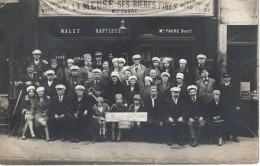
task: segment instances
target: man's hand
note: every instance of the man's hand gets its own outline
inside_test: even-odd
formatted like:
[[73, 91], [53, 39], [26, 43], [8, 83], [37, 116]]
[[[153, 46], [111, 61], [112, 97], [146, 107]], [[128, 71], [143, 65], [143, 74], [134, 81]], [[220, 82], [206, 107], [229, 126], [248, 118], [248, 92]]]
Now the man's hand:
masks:
[[59, 119], [59, 117], [56, 113], [55, 115], [55, 119]]
[[86, 109], [83, 114], [83, 116], [85, 116], [89, 113], [88, 112]]
[[99, 90], [98, 92], [97, 90], [96, 95], [100, 96], [101, 92]]
[[39, 82], [36, 82], [35, 85], [38, 86], [40, 85]]
[[47, 99], [50, 99], [50, 96], [46, 96]]
[[182, 122], [183, 120], [182, 116], [181, 118], [180, 116], [178, 119], [178, 122]]
[[174, 120], [170, 117], [168, 118], [170, 122], [174, 122]]
[[59, 116], [61, 117], [59, 118], [64, 118], [64, 114], [63, 114]]
[[76, 113], [74, 113], [74, 117], [77, 118], [78, 118], [78, 114]]
[[203, 119], [203, 117], [201, 117], [200, 116], [199, 121], [202, 121]]
[[160, 123], [160, 126], [164, 125], [163, 124], [162, 120]]
[[43, 116], [46, 116], [46, 113], [43, 113]]
[[32, 81], [27, 81], [26, 84], [28, 86], [32, 85]]
[[89, 96], [93, 96], [93, 93], [91, 92], [88, 93]]
[[194, 119], [190, 118], [189, 119], [190, 122], [195, 122]]

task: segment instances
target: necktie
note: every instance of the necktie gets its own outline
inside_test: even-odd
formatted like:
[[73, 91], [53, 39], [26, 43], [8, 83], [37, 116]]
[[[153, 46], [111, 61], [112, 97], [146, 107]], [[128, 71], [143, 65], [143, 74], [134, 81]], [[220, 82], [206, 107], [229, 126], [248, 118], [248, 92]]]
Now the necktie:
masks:
[[136, 70], [135, 71], [137, 72], [138, 71], [138, 67], [134, 69]]
[[59, 96], [59, 102], [62, 102], [62, 96]]
[[196, 101], [195, 97], [192, 97], [193, 102], [197, 102]]

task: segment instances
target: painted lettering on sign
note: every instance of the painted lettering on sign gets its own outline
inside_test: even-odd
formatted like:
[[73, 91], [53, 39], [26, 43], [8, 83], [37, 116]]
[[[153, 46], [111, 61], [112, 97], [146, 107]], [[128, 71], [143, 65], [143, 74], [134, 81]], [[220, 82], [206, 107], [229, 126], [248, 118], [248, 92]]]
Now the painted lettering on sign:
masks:
[[108, 122], [114, 122], [123, 121], [140, 122], [146, 122], [147, 120], [147, 113], [145, 112], [129, 113], [131, 112], [121, 113], [118, 112], [110, 113], [109, 112], [105, 114], [105, 121]]

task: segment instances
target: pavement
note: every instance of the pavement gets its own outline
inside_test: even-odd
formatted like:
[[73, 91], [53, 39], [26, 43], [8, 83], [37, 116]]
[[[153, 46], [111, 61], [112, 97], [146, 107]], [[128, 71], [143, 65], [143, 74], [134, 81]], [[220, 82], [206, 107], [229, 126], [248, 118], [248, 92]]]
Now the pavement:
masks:
[[223, 146], [202, 144], [195, 148], [188, 145], [181, 147], [175, 143], [171, 147], [165, 144], [148, 143], [140, 142], [97, 142], [94, 144], [88, 141], [82, 141], [78, 143], [62, 142], [59, 140], [52, 142], [45, 142], [45, 140], [29, 138], [25, 140], [18, 139], [15, 137], [9, 137], [6, 135], [0, 135], [0, 164], [27, 164], [32, 165], [39, 164], [43, 165], [48, 164], [54, 165], [59, 164], [73, 165], [88, 164], [254, 164], [258, 163], [258, 159], [259, 153], [258, 149], [259, 145], [259, 140], [256, 136], [255, 138], [239, 137], [240, 142], [238, 143], [231, 141], [226, 142]]

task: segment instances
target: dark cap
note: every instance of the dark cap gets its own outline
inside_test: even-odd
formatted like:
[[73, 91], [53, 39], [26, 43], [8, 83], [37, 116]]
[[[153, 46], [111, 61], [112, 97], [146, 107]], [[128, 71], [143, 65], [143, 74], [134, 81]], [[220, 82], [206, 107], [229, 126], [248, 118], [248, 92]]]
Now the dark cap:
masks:
[[200, 67], [199, 69], [199, 73], [201, 76], [201, 74], [204, 70], [208, 71], [208, 69], [204, 67]]
[[223, 77], [226, 78], [230, 77], [230, 74], [229, 73], [225, 73], [224, 72]]

